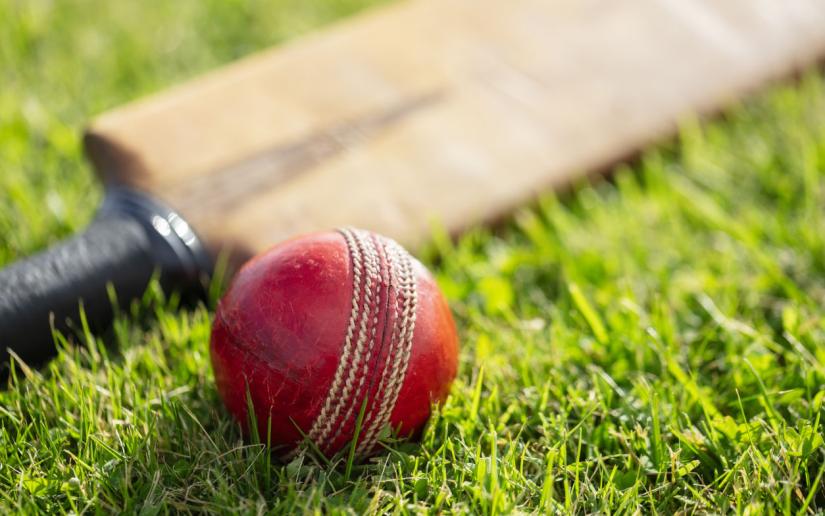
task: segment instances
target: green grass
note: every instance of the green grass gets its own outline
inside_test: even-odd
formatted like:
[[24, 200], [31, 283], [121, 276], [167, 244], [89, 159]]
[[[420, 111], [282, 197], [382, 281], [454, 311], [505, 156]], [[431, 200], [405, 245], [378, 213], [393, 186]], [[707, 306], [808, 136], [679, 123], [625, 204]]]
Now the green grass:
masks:
[[[104, 335], [81, 337], [89, 346], [68, 347], [42, 371], [17, 370], [17, 380], [0, 392], [0, 513], [220, 511], [329, 512], [658, 512], [821, 513], [825, 510], [823, 424], [825, 369], [825, 80], [814, 72], [798, 83], [775, 87], [710, 124], [687, 123], [678, 142], [652, 150], [607, 182], [581, 186], [561, 199], [547, 197], [494, 232], [480, 227], [454, 243], [439, 235], [423, 258], [432, 265], [457, 315], [463, 346], [460, 371], [451, 397], [418, 444], [390, 443], [391, 450], [366, 464], [349, 466], [345, 457], [329, 467], [307, 455], [281, 466], [259, 445], [245, 442], [217, 399], [208, 361], [209, 309], [180, 310], [154, 288]], [[95, 113], [361, 8], [365, 1], [248, 3], [195, 0], [163, 2], [0, 1], [0, 263], [9, 263], [85, 226], [101, 195], [81, 154], [79, 136], [83, 123]]]

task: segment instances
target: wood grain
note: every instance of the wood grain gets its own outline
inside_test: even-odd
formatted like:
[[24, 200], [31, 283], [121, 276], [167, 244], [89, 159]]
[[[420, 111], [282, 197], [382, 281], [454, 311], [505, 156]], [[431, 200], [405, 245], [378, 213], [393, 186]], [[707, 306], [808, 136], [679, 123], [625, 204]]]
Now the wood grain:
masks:
[[544, 190], [566, 184], [673, 133], [679, 120], [687, 114], [714, 112], [771, 79], [791, 73], [825, 56], [825, 1], [810, 0], [412, 0], [372, 12], [273, 50], [258, 54], [163, 93], [105, 114], [92, 124], [87, 135], [87, 152], [105, 182], [129, 184], [152, 192], [182, 212], [215, 253], [229, 245], [246, 257], [296, 233], [347, 225], [375, 230], [414, 247], [427, 238], [434, 219], [453, 232], [506, 213]]

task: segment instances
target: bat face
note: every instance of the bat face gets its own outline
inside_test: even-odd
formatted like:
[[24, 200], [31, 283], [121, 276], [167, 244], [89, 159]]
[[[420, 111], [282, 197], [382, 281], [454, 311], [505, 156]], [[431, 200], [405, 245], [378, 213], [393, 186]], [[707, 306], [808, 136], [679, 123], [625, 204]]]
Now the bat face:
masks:
[[105, 114], [92, 124], [86, 138], [87, 152], [105, 183], [130, 185], [154, 194], [182, 213], [214, 254], [228, 248], [240, 260], [296, 233], [353, 225], [383, 233], [413, 247], [427, 239], [434, 220], [452, 232], [501, 216], [545, 189], [569, 183], [586, 172], [601, 169], [672, 133], [685, 114], [711, 112], [766, 80], [790, 72], [825, 55], [825, 5], [820, 0], [785, 0], [766, 13], [750, 0], [712, 1], [641, 0], [543, 1], [418, 0], [389, 7], [276, 50], [257, 55], [165, 93]]

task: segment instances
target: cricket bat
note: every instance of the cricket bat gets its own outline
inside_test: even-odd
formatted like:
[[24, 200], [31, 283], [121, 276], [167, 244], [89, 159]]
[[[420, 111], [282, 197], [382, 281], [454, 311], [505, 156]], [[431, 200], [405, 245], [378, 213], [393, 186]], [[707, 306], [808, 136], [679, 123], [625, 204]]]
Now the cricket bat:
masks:
[[766, 82], [809, 66], [825, 56], [825, 1], [813, 0], [407, 0], [357, 17], [273, 50], [254, 55], [178, 87], [109, 112], [92, 121], [85, 138], [86, 151], [108, 193], [99, 215], [83, 234], [0, 272], [0, 343], [28, 362], [40, 362], [53, 352], [51, 328], [62, 329], [78, 315], [79, 302], [92, 323], [103, 326], [113, 316], [108, 284], [122, 303], [141, 294], [156, 270], [167, 288], [186, 289], [208, 277], [217, 255], [228, 252], [234, 265], [281, 240], [300, 233], [348, 225], [374, 230], [413, 247], [427, 240], [433, 221], [453, 232], [503, 216], [545, 190], [568, 184], [587, 173], [603, 169], [672, 134], [684, 115], [712, 113]]

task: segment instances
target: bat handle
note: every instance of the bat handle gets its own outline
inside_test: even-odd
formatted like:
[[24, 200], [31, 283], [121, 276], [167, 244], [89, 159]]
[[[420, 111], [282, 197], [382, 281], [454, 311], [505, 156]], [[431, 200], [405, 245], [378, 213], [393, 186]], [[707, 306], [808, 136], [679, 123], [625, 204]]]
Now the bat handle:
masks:
[[39, 365], [54, 355], [55, 349], [52, 328], [64, 331], [77, 322], [81, 305], [91, 328], [106, 328], [113, 318], [114, 311], [108, 285], [113, 287], [119, 303], [125, 305], [142, 295], [154, 274], [158, 272], [163, 288], [202, 293], [205, 278], [211, 273], [211, 263], [194, 232], [178, 214], [144, 193], [122, 187], [113, 187], [108, 190], [98, 215], [85, 231], [41, 253], [15, 263], [0, 271], [0, 377], [9, 359], [8, 348], [29, 365]]

